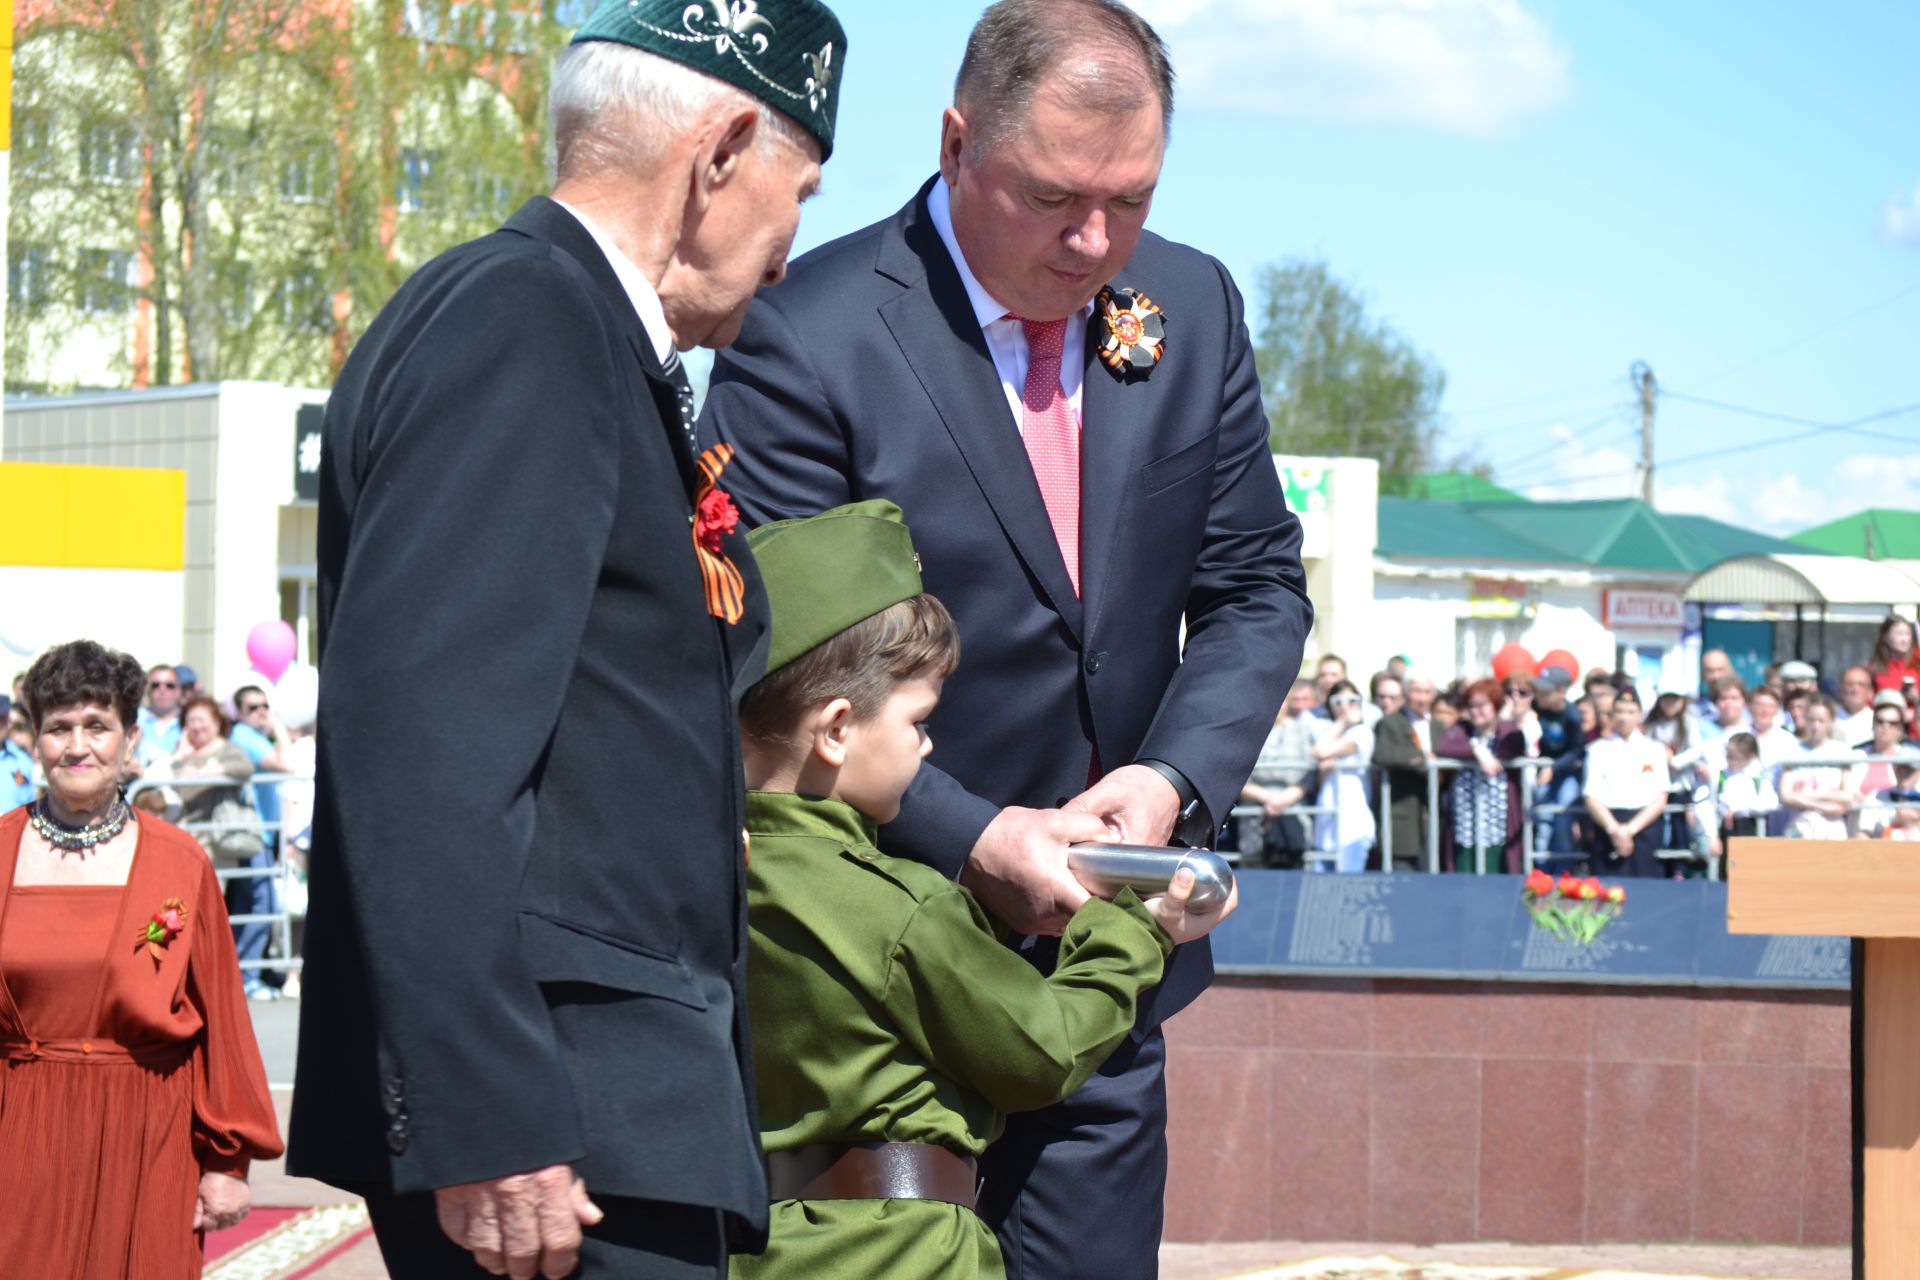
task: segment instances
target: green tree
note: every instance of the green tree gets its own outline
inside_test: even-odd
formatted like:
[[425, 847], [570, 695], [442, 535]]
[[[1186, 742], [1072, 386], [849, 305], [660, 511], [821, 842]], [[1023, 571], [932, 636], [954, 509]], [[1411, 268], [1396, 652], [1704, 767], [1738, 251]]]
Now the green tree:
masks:
[[547, 65], [567, 36], [550, 0], [44, 0], [19, 6], [13, 96], [20, 127], [9, 214], [8, 389], [43, 390], [248, 378], [326, 385], [353, 342], [412, 268], [445, 247], [489, 230], [545, 182], [542, 137]]
[[1270, 446], [1277, 453], [1374, 457], [1379, 461], [1381, 491], [1402, 493], [1411, 477], [1433, 470], [1445, 374], [1386, 323], [1368, 317], [1363, 299], [1320, 260], [1290, 260], [1266, 267], [1260, 274], [1254, 308], [1255, 356], [1271, 425]]

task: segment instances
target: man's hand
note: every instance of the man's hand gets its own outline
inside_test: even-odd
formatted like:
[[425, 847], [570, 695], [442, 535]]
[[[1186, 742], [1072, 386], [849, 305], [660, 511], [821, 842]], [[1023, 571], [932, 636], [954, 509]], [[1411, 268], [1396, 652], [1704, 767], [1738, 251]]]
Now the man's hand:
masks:
[[991, 914], [1022, 934], [1060, 935], [1074, 912], [1091, 896], [1067, 870], [1067, 845], [1108, 839], [1107, 829], [1099, 819], [1084, 813], [1009, 807], [1000, 811], [979, 837], [960, 876], [960, 882], [974, 894]]
[[250, 1209], [250, 1188], [246, 1181], [221, 1172], [207, 1171], [200, 1176], [194, 1208], [193, 1230], [215, 1231], [234, 1226], [246, 1217]]
[[1184, 867], [1176, 872], [1167, 892], [1144, 899], [1144, 904], [1176, 945], [1192, 941], [1207, 935], [1238, 908], [1238, 887], [1236, 883], [1227, 900], [1218, 907], [1205, 913], [1190, 913], [1186, 907], [1195, 883], [1194, 872]]
[[1113, 838], [1123, 843], [1164, 846], [1171, 837], [1179, 809], [1179, 795], [1172, 783], [1158, 771], [1143, 765], [1127, 765], [1114, 770], [1064, 806], [1064, 811], [1090, 814], [1100, 819]]
[[530, 1280], [537, 1274], [549, 1280], [560, 1280], [575, 1270], [582, 1237], [581, 1226], [600, 1223], [604, 1214], [589, 1200], [583, 1183], [566, 1164], [434, 1191], [439, 1223], [448, 1238], [473, 1254], [477, 1264], [492, 1274]]
[[1551, 765], [1546, 765], [1535, 772], [1535, 784], [1536, 790], [1545, 788], [1552, 783], [1555, 774]]
[[1615, 850], [1614, 857], [1621, 859], [1629, 859], [1632, 855], [1636, 836], [1622, 824], [1614, 827], [1610, 833], [1610, 840]]

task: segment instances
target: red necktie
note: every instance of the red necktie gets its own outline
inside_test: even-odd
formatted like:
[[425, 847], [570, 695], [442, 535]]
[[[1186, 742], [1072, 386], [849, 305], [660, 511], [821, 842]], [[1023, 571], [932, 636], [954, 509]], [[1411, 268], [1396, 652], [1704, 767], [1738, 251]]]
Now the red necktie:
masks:
[[1029, 361], [1022, 396], [1022, 436], [1071, 582], [1077, 597], [1080, 589], [1079, 523], [1080, 489], [1079, 421], [1061, 386], [1061, 364], [1067, 320], [1033, 321], [1018, 318], [1028, 343]]

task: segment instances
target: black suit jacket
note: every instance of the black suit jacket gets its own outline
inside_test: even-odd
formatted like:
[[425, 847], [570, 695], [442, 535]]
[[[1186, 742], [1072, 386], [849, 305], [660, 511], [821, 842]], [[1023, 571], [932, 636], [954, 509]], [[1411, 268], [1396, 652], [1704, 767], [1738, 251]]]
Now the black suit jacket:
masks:
[[766, 603], [741, 533], [725, 549], [747, 578], [747, 614], [732, 626], [709, 614], [691, 533], [694, 460], [646, 334], [605, 258], [579, 222], [551, 201], [536, 198], [495, 234], [451, 250], [414, 274], [348, 359], [328, 405], [320, 514], [319, 589], [324, 638], [318, 790], [291, 1169], [333, 1182], [408, 1192], [572, 1161], [593, 1191], [721, 1207], [756, 1225], [766, 1213], [745, 1023], [741, 784], [735, 696], [765, 665]]
[[[803, 256], [783, 284], [755, 299], [740, 339], [718, 359], [701, 427], [703, 444], [722, 439], [738, 449], [732, 492], [751, 524], [874, 497], [895, 500], [912, 529], [927, 587], [953, 610], [962, 636], [963, 659], [929, 725], [935, 749], [882, 838], [884, 846], [957, 875], [973, 843], [1001, 806], [1054, 807], [1085, 789], [1094, 752], [1105, 770], [1145, 757], [1170, 762], [1196, 786], [1215, 816], [1228, 813], [1297, 667], [1311, 616], [1298, 554], [1301, 534], [1277, 483], [1240, 296], [1216, 260], [1148, 234], [1114, 284], [1143, 290], [1165, 310], [1166, 355], [1147, 377], [1123, 382], [1094, 358], [1090, 322], [1083, 401], [1081, 551], [1083, 595], [1075, 597], [1017, 427], [957, 270], [925, 211], [930, 183], [895, 216]], [[1199, 944], [1181, 948], [1142, 1026], [1151, 1026], [1205, 988], [1211, 953]]]

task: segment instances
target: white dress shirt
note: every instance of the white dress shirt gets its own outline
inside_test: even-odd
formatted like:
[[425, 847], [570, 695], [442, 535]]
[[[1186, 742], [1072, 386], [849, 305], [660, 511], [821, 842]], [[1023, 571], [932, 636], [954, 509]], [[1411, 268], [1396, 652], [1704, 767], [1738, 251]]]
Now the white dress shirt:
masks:
[[1664, 801], [1670, 789], [1669, 755], [1667, 749], [1636, 729], [1630, 737], [1608, 736], [1587, 744], [1583, 795], [1591, 797], [1607, 810], [1640, 811], [1656, 800]]
[[[1023, 393], [1028, 364], [1028, 344], [1021, 323], [1007, 317], [1010, 309], [994, 299], [972, 273], [952, 229], [949, 188], [943, 179], [935, 182], [928, 198], [929, 217], [956, 266], [1000, 378], [1017, 429], [1023, 422]], [[1081, 421], [1086, 327], [1094, 306], [1090, 300], [1081, 310], [1068, 316], [1061, 365], [1061, 386], [1077, 423]]]
[[664, 313], [663, 305], [654, 286], [605, 232], [582, 211], [557, 199], [556, 204], [575, 218], [589, 234], [603, 253], [626, 292], [663, 368], [671, 368], [676, 353], [673, 338]]

